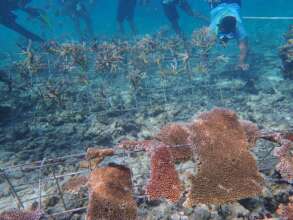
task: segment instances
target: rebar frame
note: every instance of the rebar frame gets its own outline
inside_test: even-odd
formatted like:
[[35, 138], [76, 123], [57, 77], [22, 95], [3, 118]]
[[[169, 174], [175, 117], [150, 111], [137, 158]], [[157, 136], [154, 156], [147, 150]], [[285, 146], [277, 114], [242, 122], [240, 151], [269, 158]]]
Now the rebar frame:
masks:
[[[181, 104], [193, 106], [196, 98], [193, 96], [205, 97], [209, 97], [208, 102], [203, 99], [204, 108], [210, 108], [212, 101], [214, 101], [214, 105], [224, 107], [233, 108], [233, 99], [240, 90], [224, 87], [214, 87], [216, 86], [203, 78], [207, 77], [200, 75], [191, 80], [187, 80], [187, 75], [177, 76], [175, 80], [170, 76], [162, 76], [154, 74], [145, 79], [144, 78], [143, 93], [138, 90], [131, 93], [131, 99], [134, 102], [125, 107], [121, 97], [129, 96], [129, 91], [122, 91], [125, 87], [112, 94], [108, 94], [105, 99], [97, 102], [97, 96], [98, 90], [94, 88], [96, 82], [90, 82], [85, 91], [71, 95], [72, 100], [82, 100], [87, 99], [84, 106], [81, 109], [79, 101], [69, 101], [65, 104], [72, 113], [77, 112], [82, 112], [89, 115], [96, 106], [103, 106], [102, 110], [98, 111], [97, 116], [104, 117], [110, 114], [117, 113], [121, 114], [129, 112], [136, 112], [143, 111], [152, 107], [158, 104], [163, 108], [167, 109], [180, 101]], [[56, 195], [52, 193], [45, 194], [44, 185], [52, 181], [57, 191], [62, 203], [64, 210], [60, 212], [49, 214], [52, 216], [56, 216], [64, 214], [77, 212], [86, 211], [86, 207], [77, 207], [73, 209], [68, 209], [64, 200], [65, 193], [62, 189], [60, 180], [67, 177], [82, 175], [88, 175], [90, 171], [89, 169], [74, 171], [68, 169], [65, 173], [59, 174], [56, 167], [61, 166], [67, 169], [69, 165], [85, 160], [85, 153], [79, 153], [72, 155], [61, 157], [44, 159], [40, 161], [2, 168], [0, 171], [0, 176], [5, 182], [9, 188], [10, 194], [16, 203], [17, 208], [24, 208], [29, 204], [33, 202], [38, 202], [40, 208], [42, 208], [42, 199]], [[54, 69], [56, 69], [49, 55], [45, 54], [47, 57], [46, 66], [47, 64], [48, 74], [47, 78], [43, 78], [37, 75], [30, 75], [32, 86], [41, 88], [44, 84], [44, 79], [49, 79], [59, 76], [54, 76]], [[38, 194], [32, 198], [26, 199], [27, 195], [20, 195], [21, 189], [38, 185]], [[28, 112], [28, 116], [33, 119], [32, 124], [37, 123], [39, 119], [47, 116], [38, 110]], [[25, 183], [15, 184], [13, 176], [17, 172], [22, 173], [29, 181], [24, 180]], [[25, 174], [34, 171], [39, 173], [37, 179], [25, 176]], [[79, 75], [72, 75], [64, 76], [74, 82], [79, 80]], [[116, 85], [110, 80], [102, 79], [110, 89]], [[95, 74], [91, 68], [86, 74], [89, 79]], [[197, 61], [193, 56], [188, 63], [188, 70], [190, 70], [190, 63]], [[122, 152], [123, 158], [123, 163], [126, 163], [128, 155]], [[51, 170], [51, 176], [42, 174], [44, 170]], [[179, 120], [186, 120], [189, 116], [185, 115], [177, 118]], [[7, 54], [10, 63], [14, 62], [15, 58]], [[120, 98], [118, 104], [114, 101], [117, 96], [118, 93]], [[213, 75], [214, 78], [219, 79], [219, 76]], [[8, 207], [0, 206], [0, 210]], [[249, 101], [249, 95], [244, 98]], [[143, 186], [134, 185], [134, 188]], [[182, 100], [177, 100], [180, 95]]]

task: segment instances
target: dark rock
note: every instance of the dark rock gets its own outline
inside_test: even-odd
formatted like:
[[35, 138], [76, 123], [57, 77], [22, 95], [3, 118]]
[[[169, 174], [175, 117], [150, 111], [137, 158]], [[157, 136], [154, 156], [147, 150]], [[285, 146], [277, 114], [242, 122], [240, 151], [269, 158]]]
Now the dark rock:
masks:
[[218, 207], [217, 210], [219, 215], [225, 218], [226, 218], [232, 214], [232, 212], [229, 207], [228, 205], [222, 205]]
[[24, 138], [28, 135], [30, 131], [27, 125], [22, 125], [24, 126], [19, 126], [14, 130], [13, 135], [13, 136], [15, 140], [19, 140]]
[[9, 106], [2, 106], [4, 105], [0, 106], [0, 122], [4, 122], [10, 119], [13, 113], [13, 108], [12, 108]]
[[259, 207], [261, 205], [261, 201], [259, 199], [253, 198], [245, 198], [247, 199], [243, 199], [238, 201], [242, 206], [250, 211], [252, 211]]
[[57, 204], [58, 204], [59, 200], [60, 200], [59, 197], [55, 196], [51, 196], [53, 197], [50, 197], [44, 201], [44, 204], [46, 208], [53, 207]]
[[278, 192], [274, 197], [275, 200], [279, 203], [288, 203], [289, 201], [289, 193], [286, 191], [280, 191], [282, 192]]
[[264, 201], [264, 206], [266, 210], [272, 213], [274, 213], [278, 207], [278, 203], [274, 198], [266, 197], [265, 196], [263, 203]]
[[211, 216], [210, 212], [206, 209], [199, 207], [197, 208], [195, 208], [193, 215], [192, 214], [191, 219], [202, 220], [208, 220], [212, 217]]

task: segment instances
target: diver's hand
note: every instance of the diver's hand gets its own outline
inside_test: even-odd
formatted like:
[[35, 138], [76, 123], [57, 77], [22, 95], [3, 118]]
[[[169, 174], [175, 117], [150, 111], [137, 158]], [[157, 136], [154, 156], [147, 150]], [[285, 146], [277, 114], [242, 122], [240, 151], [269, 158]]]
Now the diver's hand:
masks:
[[250, 69], [250, 65], [245, 63], [239, 63], [236, 68], [238, 70], [244, 71], [248, 71]]

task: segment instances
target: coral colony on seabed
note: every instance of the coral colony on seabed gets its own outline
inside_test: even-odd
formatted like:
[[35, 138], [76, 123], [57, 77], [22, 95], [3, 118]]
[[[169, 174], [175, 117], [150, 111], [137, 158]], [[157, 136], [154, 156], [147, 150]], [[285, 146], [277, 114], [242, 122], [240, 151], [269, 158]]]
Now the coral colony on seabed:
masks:
[[[169, 30], [163, 29], [152, 34], [146, 34], [133, 37], [98, 38], [91, 40], [82, 35], [80, 22], [75, 20], [75, 16], [81, 16], [90, 31], [92, 27], [86, 9], [80, 1], [75, 8], [69, 7], [73, 0], [66, 5], [67, 15], [73, 22], [82, 40], [64, 42], [55, 40], [45, 41], [29, 32], [17, 23], [13, 13], [4, 18], [0, 17], [0, 24], [25, 35], [30, 35], [42, 42], [38, 45], [30, 40], [18, 44], [19, 53], [0, 53], [0, 220], [157, 220], [161, 219], [180, 220], [247, 220], [268, 219], [293, 220], [293, 69], [293, 28], [291, 24], [281, 44], [273, 50], [258, 43], [251, 53], [250, 70], [244, 71], [235, 68], [237, 60], [233, 51], [228, 55], [219, 47], [217, 34], [212, 34], [207, 26], [193, 31], [190, 37], [171, 35]], [[16, 7], [50, 26], [49, 19], [39, 10], [21, 4]], [[162, 4], [179, 4], [180, 8], [187, 7], [184, 1], [162, 1]], [[129, 13], [126, 20], [134, 31], [134, 24]], [[149, 1], [138, 1], [139, 5], [147, 5]], [[219, 4], [223, 1], [209, 1], [209, 3]], [[5, 10], [0, 2], [0, 13]]]

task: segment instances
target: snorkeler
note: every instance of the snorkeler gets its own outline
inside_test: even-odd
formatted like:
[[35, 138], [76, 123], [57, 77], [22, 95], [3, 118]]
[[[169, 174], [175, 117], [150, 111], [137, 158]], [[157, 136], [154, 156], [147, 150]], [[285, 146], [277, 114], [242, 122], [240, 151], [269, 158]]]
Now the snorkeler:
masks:
[[[80, 35], [81, 39], [94, 37], [94, 33], [93, 29], [92, 20], [86, 7], [81, 0], [60, 0], [61, 5], [62, 3], [63, 9], [63, 14], [64, 14], [70, 17], [73, 21], [78, 34]], [[83, 20], [85, 25], [85, 30], [84, 32], [81, 28], [81, 20]], [[94, 1], [90, 1], [91, 4]]]
[[137, 34], [137, 29], [134, 22], [134, 17], [137, 0], [118, 0], [117, 14], [116, 18], [117, 22], [118, 30], [119, 33], [124, 34], [124, 26], [123, 24], [125, 20], [127, 21], [133, 34]]
[[173, 29], [179, 36], [183, 36], [181, 29], [178, 22], [179, 18], [179, 13], [178, 15], [177, 7], [181, 8], [186, 14], [192, 17], [194, 17], [206, 20], [208, 18], [206, 18], [198, 13], [193, 11], [187, 0], [161, 0], [161, 4], [162, 4], [165, 15], [168, 19]]
[[248, 43], [247, 34], [244, 28], [240, 14], [241, 0], [209, 0], [211, 11], [211, 18], [210, 31], [215, 34], [218, 40], [221, 44], [225, 46], [231, 39], [237, 39], [240, 51], [238, 67], [240, 70], [247, 71], [249, 68], [249, 64], [246, 63], [248, 52]]
[[41, 42], [45, 41], [42, 38], [35, 34], [29, 31], [20, 25], [16, 22], [17, 15], [14, 14], [14, 11], [19, 9], [25, 12], [32, 17], [40, 17], [40, 11], [37, 9], [29, 7], [27, 7], [27, 4], [32, 0], [1, 0], [0, 3], [0, 24], [12, 30], [33, 41]]

